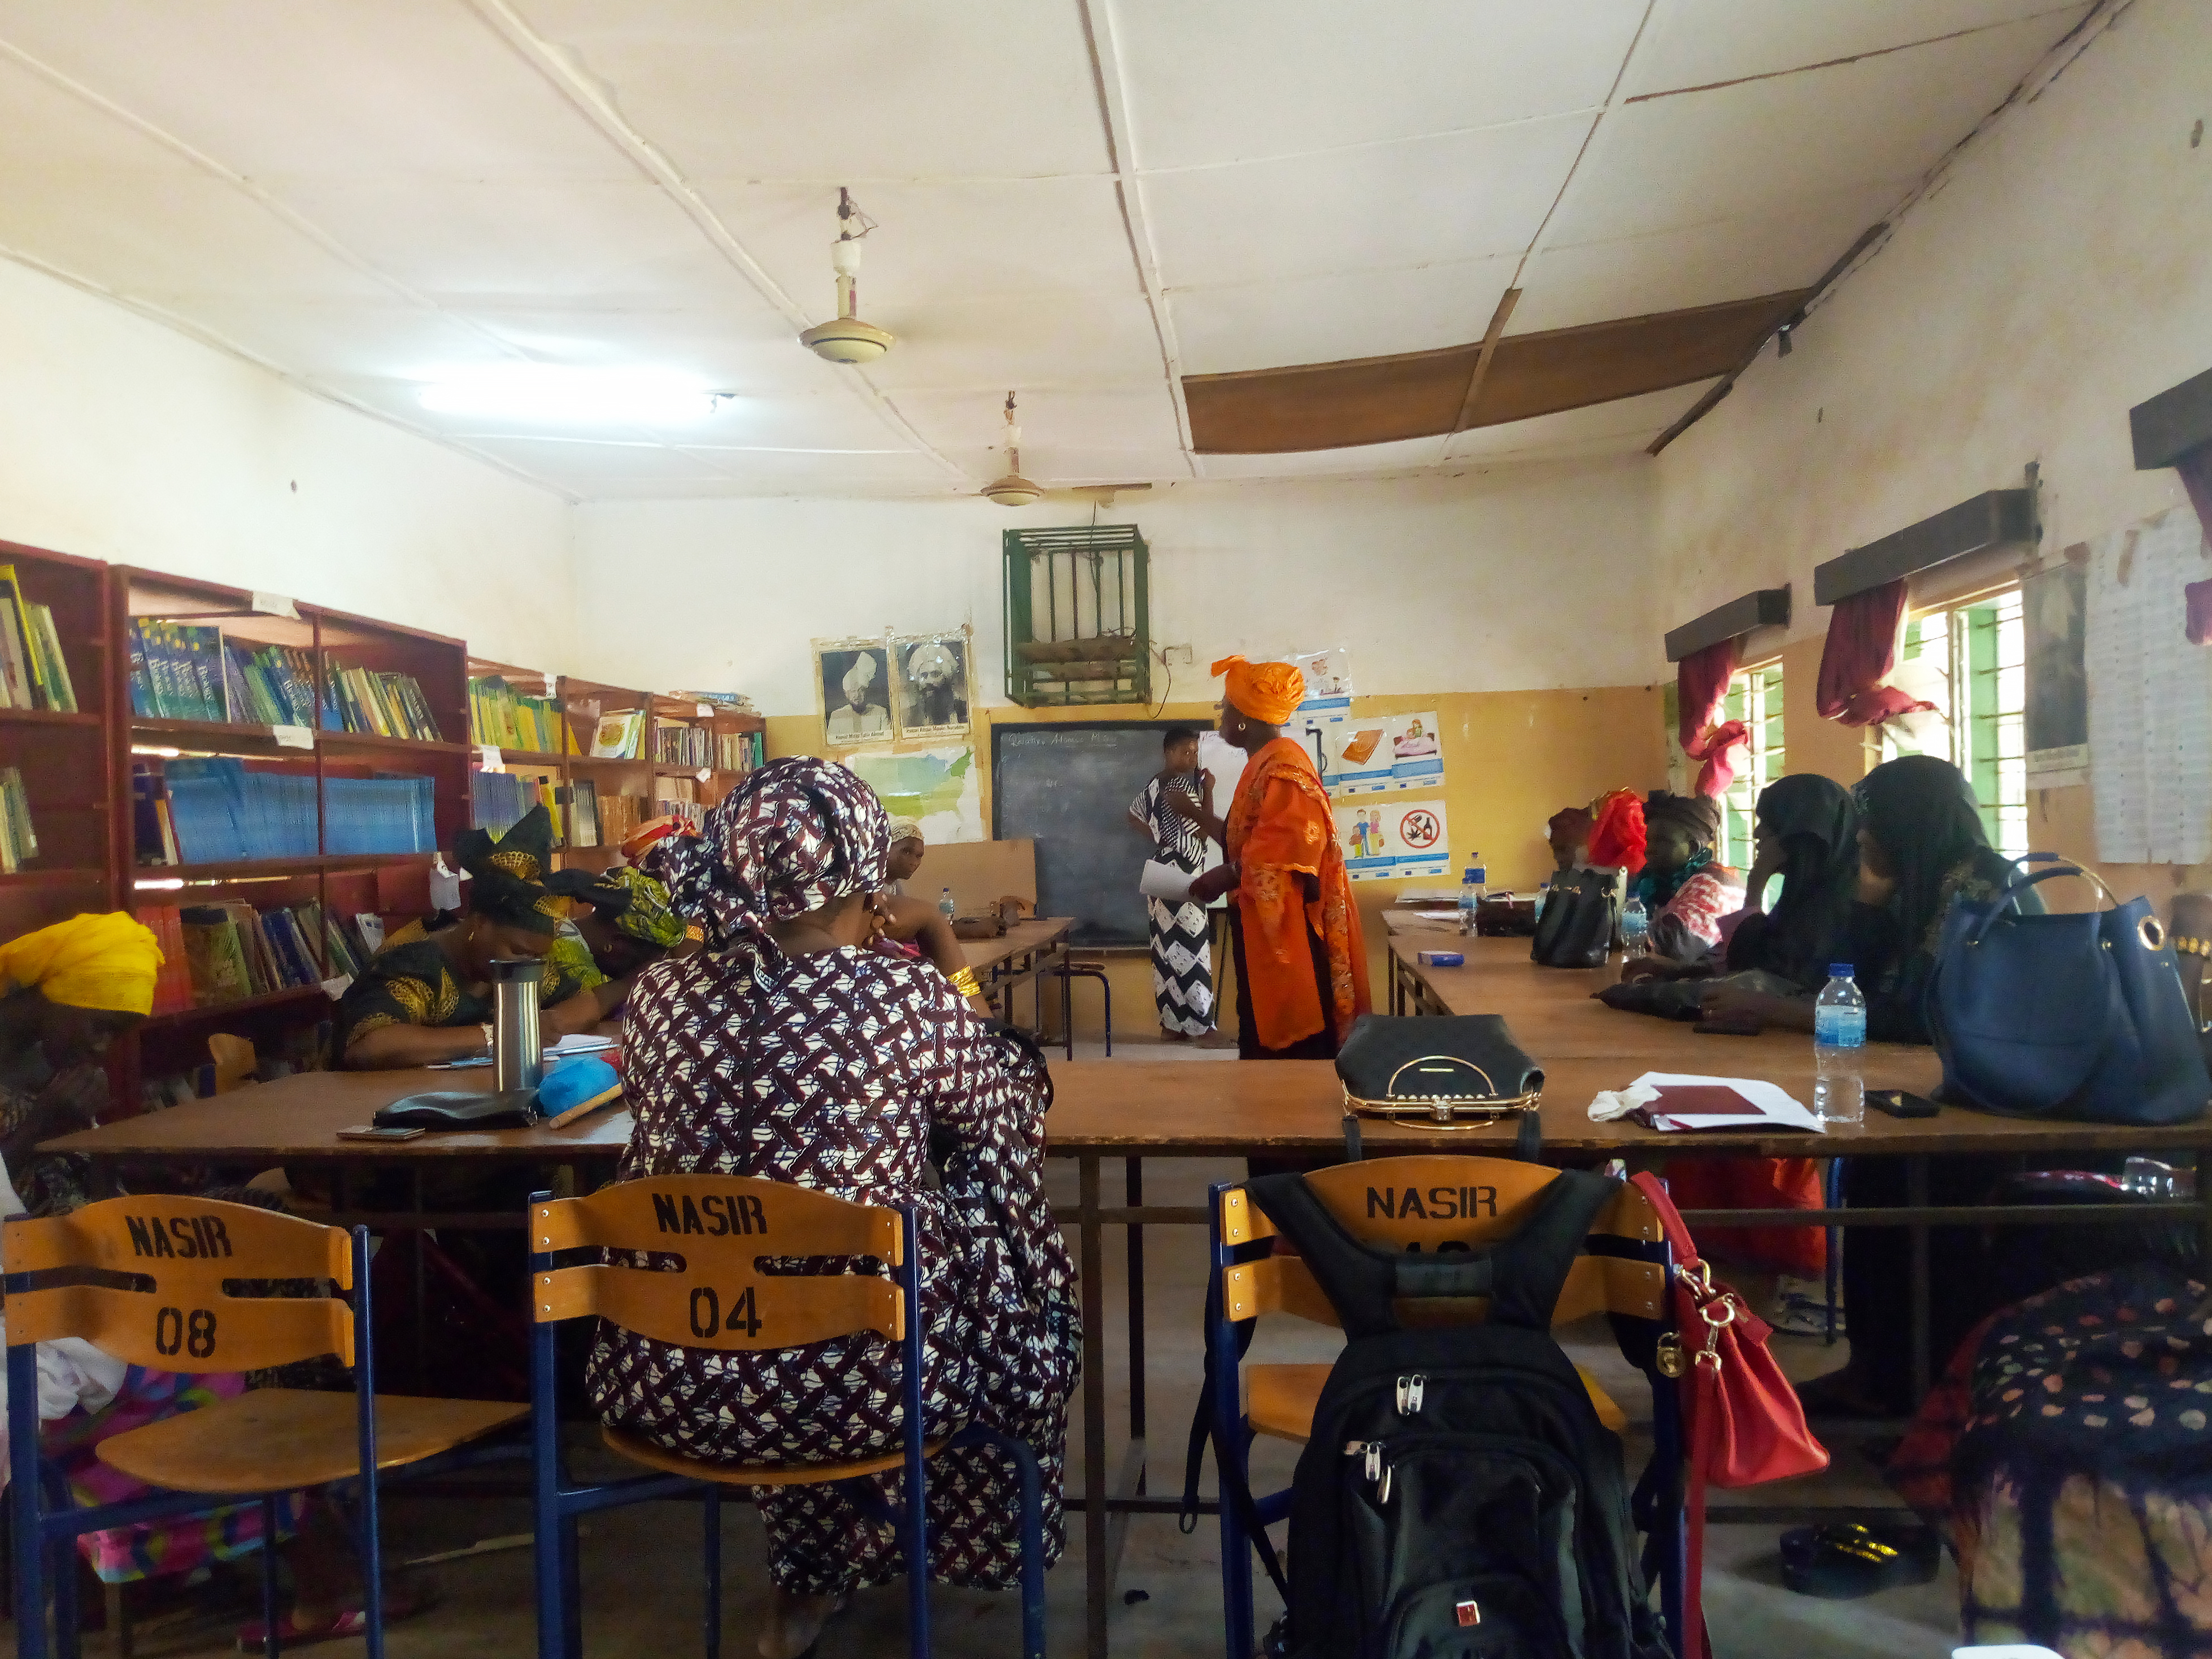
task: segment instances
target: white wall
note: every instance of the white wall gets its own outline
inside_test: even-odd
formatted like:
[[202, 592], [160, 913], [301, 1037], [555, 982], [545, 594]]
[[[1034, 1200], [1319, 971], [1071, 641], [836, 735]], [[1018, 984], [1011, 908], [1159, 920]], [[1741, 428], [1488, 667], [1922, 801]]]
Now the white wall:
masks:
[[299, 391], [278, 377], [46, 276], [0, 260], [0, 539], [279, 593], [464, 638], [482, 655], [559, 668], [572, 659], [577, 617], [566, 501], [466, 457]]
[[[2137, 0], [2060, 76], [2003, 113], [1955, 159], [1947, 179], [1897, 222], [1893, 237], [1798, 330], [1790, 357], [1765, 354], [1717, 410], [1662, 453], [1658, 466], [1658, 587], [1662, 617], [1671, 626], [1750, 588], [1796, 582], [1794, 635], [1823, 632], [1829, 613], [1811, 603], [1813, 566], [1988, 489], [2018, 486], [2027, 462], [2041, 463], [2047, 554], [2183, 501], [2174, 472], [2133, 471], [2127, 409], [2212, 364], [2212, 143], [2191, 149], [2191, 128], [2212, 115], [2212, 8], [2197, 0]], [[1656, 630], [1645, 635], [1656, 669]]]
[[[1354, 483], [1180, 484], [1125, 496], [1100, 521], [1136, 521], [1152, 550], [1152, 635], [1161, 646], [1191, 645], [1195, 663], [1174, 665], [1174, 699], [1212, 699], [1211, 661], [1236, 651], [1257, 658], [1336, 645], [1350, 647], [1356, 687], [1364, 695], [1639, 684], [1649, 680], [1651, 466], [1640, 459]], [[1007, 527], [1088, 522], [1089, 508], [1066, 501], [1012, 513], [979, 499], [927, 501], [763, 499], [585, 504], [575, 511], [578, 572], [587, 616], [580, 647], [586, 672], [617, 684], [745, 691], [769, 714], [813, 714], [809, 638], [973, 624], [984, 702], [1004, 702], [1000, 532]]]

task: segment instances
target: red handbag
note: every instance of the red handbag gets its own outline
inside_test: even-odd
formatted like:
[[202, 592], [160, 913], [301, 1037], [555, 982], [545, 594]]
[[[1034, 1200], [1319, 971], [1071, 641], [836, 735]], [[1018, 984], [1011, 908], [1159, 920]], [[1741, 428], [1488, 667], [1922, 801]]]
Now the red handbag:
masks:
[[1710, 1652], [1701, 1607], [1705, 1487], [1737, 1488], [1818, 1472], [1829, 1465], [1829, 1455], [1810, 1432], [1798, 1397], [1766, 1346], [1771, 1328], [1747, 1308], [1731, 1286], [1714, 1279], [1661, 1180], [1646, 1171], [1632, 1177], [1660, 1218], [1672, 1256], [1675, 1334], [1662, 1340], [1658, 1368], [1680, 1380], [1688, 1450], [1684, 1498], [1686, 1562], [1680, 1659], [1707, 1659]]

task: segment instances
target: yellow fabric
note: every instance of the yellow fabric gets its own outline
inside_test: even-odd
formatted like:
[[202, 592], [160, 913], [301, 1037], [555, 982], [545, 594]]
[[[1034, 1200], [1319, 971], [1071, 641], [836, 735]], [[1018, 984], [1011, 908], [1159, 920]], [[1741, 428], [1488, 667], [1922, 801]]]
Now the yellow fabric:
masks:
[[1229, 702], [1246, 715], [1266, 725], [1279, 726], [1285, 723], [1304, 699], [1305, 684], [1302, 672], [1287, 663], [1273, 662], [1254, 664], [1241, 655], [1233, 655], [1213, 662], [1210, 672], [1216, 677], [1226, 675], [1225, 695]]
[[156, 973], [165, 959], [153, 933], [125, 914], [84, 914], [0, 945], [0, 978], [13, 986], [37, 989], [51, 1002], [67, 1006], [146, 1015], [150, 1013]]

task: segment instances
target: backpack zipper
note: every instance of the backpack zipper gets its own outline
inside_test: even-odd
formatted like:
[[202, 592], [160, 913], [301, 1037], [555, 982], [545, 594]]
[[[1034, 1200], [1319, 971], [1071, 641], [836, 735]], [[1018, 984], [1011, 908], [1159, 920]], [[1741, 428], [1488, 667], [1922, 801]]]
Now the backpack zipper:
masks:
[[1387, 1445], [1382, 1441], [1350, 1441], [1346, 1443], [1343, 1455], [1348, 1457], [1357, 1455], [1363, 1458], [1362, 1475], [1370, 1485], [1376, 1486], [1376, 1502], [1387, 1504], [1392, 1484], [1392, 1468], [1386, 1460]]

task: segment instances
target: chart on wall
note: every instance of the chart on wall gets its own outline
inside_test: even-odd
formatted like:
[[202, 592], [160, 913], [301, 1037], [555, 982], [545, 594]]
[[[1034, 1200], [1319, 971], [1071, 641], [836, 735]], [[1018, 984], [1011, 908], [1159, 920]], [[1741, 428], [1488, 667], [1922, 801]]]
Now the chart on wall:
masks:
[[1439, 787], [1444, 780], [1440, 726], [1435, 710], [1388, 715], [1333, 715], [1305, 721], [1307, 741], [1314, 749], [1324, 786], [1334, 797]]
[[1333, 808], [1337, 837], [1351, 879], [1393, 879], [1449, 874], [1451, 865], [1445, 805], [1442, 800], [1394, 801], [1338, 805]]
[[890, 815], [918, 819], [926, 842], [938, 844], [987, 841], [981, 814], [979, 773], [972, 748], [960, 746], [896, 752], [860, 750], [837, 757], [875, 790]]
[[2212, 653], [2188, 641], [2186, 586], [2212, 574], [2205, 537], [2191, 507], [2180, 506], [2092, 543], [2087, 586], [2086, 658], [2088, 691], [2087, 740], [2098, 854], [2102, 862], [2195, 865], [2212, 855]]

